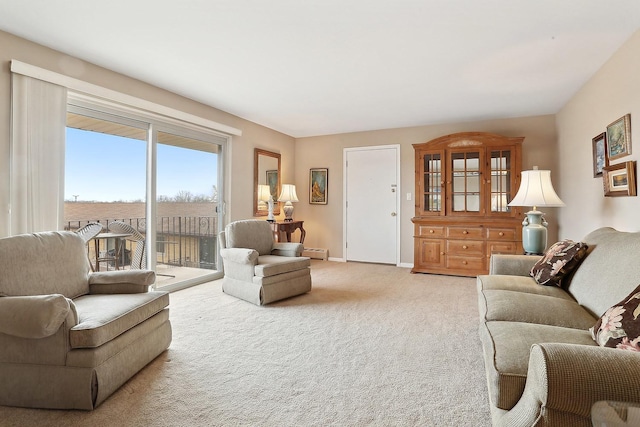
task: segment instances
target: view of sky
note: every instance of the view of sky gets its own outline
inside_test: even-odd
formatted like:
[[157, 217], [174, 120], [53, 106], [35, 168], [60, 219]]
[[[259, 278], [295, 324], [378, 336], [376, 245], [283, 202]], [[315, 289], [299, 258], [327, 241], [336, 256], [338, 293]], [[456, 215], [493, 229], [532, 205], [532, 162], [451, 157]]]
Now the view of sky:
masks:
[[[145, 199], [146, 165], [146, 141], [71, 128], [67, 128], [66, 140], [65, 189], [65, 201], [136, 201]], [[194, 195], [212, 195], [212, 187], [217, 184], [217, 155], [158, 143], [157, 154], [157, 196], [175, 197], [178, 193], [187, 191]]]

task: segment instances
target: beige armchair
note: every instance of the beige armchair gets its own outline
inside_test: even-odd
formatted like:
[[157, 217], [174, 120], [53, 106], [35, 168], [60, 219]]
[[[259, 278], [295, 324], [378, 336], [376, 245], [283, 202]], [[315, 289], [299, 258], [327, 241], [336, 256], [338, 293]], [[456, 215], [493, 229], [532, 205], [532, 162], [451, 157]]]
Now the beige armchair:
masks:
[[279, 243], [274, 241], [274, 235], [268, 222], [263, 220], [244, 220], [229, 223], [219, 237], [220, 251], [224, 267], [223, 291], [228, 294], [247, 301], [257, 305], [263, 305], [286, 298], [302, 294], [311, 291], [310, 258], [302, 257], [303, 245], [299, 243]]
[[91, 273], [84, 239], [74, 232], [62, 231], [19, 235], [0, 239], [0, 366], [0, 405], [39, 408], [92, 410], [170, 345], [172, 335], [168, 309], [169, 297], [167, 292], [147, 291], [156, 278], [154, 272], [146, 270], [100, 272]]

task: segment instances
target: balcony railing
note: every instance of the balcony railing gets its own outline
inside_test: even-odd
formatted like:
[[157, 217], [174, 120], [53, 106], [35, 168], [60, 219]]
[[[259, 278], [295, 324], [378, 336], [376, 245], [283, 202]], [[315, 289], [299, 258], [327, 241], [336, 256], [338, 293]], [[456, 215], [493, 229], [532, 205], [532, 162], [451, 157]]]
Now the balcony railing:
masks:
[[[156, 263], [174, 267], [185, 267], [217, 270], [217, 217], [193, 216], [177, 216], [171, 217], [165, 216], [156, 218]], [[147, 231], [146, 218], [119, 218], [115, 219], [86, 219], [66, 222], [65, 229], [74, 231], [88, 223], [95, 222], [102, 224], [107, 232], [109, 224], [114, 221], [120, 221], [129, 224], [145, 236]], [[119, 265], [127, 266], [130, 261], [128, 257], [133, 253], [135, 242], [126, 241], [120, 253]], [[99, 257], [111, 251], [115, 252], [115, 242], [100, 242]], [[90, 257], [96, 257], [93, 245], [89, 245]]]

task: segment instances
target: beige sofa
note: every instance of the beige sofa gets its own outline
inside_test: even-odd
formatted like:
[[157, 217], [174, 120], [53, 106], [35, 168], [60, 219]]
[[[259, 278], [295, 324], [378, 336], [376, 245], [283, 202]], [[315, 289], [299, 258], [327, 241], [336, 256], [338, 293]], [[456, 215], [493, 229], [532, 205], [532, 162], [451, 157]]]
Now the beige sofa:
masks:
[[85, 241], [74, 232], [45, 232], [0, 238], [0, 390], [0, 405], [25, 407], [92, 410], [170, 345], [172, 335], [168, 309], [169, 297], [167, 292], [149, 292], [148, 288], [155, 280], [155, 273], [147, 270], [98, 272], [91, 274]]
[[563, 283], [563, 287], [538, 285], [529, 275], [529, 270], [540, 257], [519, 255], [494, 255], [491, 260], [490, 274], [477, 277], [480, 318], [480, 336], [483, 348], [493, 424], [497, 426], [591, 426], [591, 407], [598, 401], [640, 402], [640, 353], [598, 346], [589, 331], [604, 312], [628, 296], [640, 283], [640, 233], [627, 233], [601, 227], [581, 240], [589, 245], [587, 255], [571, 276]]

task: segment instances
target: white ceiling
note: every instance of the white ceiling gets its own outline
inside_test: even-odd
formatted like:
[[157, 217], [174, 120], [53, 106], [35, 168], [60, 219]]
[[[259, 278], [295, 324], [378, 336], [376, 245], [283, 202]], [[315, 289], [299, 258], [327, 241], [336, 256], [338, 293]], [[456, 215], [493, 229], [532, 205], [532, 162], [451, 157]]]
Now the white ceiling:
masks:
[[111, 0], [102, 2], [82, 0], [0, 0], [0, 29], [201, 102], [295, 137], [367, 130], [556, 113], [640, 26], [640, 2], [636, 0], [184, 0]]

